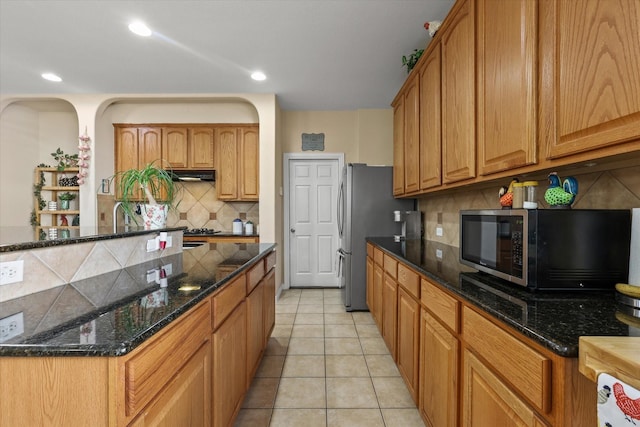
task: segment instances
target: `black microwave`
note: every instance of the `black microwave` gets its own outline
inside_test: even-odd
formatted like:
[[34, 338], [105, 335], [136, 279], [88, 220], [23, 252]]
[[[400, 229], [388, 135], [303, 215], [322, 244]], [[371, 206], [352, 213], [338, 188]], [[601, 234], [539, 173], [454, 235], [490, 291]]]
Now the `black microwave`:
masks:
[[617, 282], [626, 283], [628, 279], [631, 226], [631, 210], [514, 209], [510, 210], [460, 210], [460, 261], [464, 264], [530, 289], [550, 290], [597, 289], [612, 289]]

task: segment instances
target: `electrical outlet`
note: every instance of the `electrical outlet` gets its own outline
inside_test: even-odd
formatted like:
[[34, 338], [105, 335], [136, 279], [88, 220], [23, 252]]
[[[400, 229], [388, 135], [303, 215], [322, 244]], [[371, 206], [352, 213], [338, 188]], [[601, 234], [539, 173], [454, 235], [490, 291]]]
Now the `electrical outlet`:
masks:
[[22, 260], [15, 261], [5, 262], [0, 263], [0, 285], [4, 285], [23, 281], [23, 275], [24, 261]]
[[159, 245], [159, 238], [153, 238], [155, 239], [148, 240], [146, 246], [146, 251], [148, 252], [152, 252], [158, 250], [159, 250], [160, 246]]
[[436, 249], [436, 258], [440, 260], [442, 260], [443, 254], [442, 250], [440, 249]]
[[24, 319], [23, 312], [20, 312], [13, 315], [0, 319], [0, 343], [7, 341], [11, 339], [24, 333]]
[[436, 236], [441, 237], [443, 236], [443, 228], [441, 226], [437, 226], [436, 229]]

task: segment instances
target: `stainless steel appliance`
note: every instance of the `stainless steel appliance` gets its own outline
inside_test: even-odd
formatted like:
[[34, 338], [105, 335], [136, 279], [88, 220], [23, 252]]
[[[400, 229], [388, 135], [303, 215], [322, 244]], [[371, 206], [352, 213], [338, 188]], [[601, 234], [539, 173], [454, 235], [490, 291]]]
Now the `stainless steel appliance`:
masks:
[[393, 236], [396, 237], [396, 241], [405, 240], [410, 239], [408, 240], [421, 239], [422, 237], [422, 216], [420, 211], [394, 211], [394, 221], [402, 224], [401, 235]]
[[617, 282], [626, 282], [628, 276], [631, 221], [630, 210], [601, 210], [515, 209], [511, 210], [482, 210], [478, 211], [464, 210], [460, 212], [460, 261], [479, 270], [531, 289], [554, 290], [589, 289], [612, 289]]
[[340, 285], [342, 289], [342, 298], [347, 311], [369, 310], [366, 304], [366, 237], [394, 236], [399, 233], [400, 225], [394, 221], [394, 211], [403, 211], [414, 210], [415, 199], [394, 199], [393, 194], [392, 166], [368, 166], [364, 164], [349, 164], [344, 167], [338, 195], [338, 223], [340, 246], [338, 252]]

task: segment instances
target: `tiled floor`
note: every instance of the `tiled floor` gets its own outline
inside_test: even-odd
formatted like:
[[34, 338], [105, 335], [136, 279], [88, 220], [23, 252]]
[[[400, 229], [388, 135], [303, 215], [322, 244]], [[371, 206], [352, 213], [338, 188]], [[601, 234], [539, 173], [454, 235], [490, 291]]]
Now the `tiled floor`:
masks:
[[322, 427], [400, 427], [425, 426], [369, 312], [345, 312], [338, 289], [291, 289], [283, 292], [276, 305], [276, 324], [263, 359], [238, 416], [235, 427], [283, 427], [287, 426]]

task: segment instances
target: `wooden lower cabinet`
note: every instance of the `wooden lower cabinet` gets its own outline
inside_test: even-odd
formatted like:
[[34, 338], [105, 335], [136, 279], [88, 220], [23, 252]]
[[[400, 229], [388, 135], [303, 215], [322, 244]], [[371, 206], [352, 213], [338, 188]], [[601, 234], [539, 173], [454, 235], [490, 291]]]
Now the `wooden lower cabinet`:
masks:
[[383, 267], [375, 262], [374, 265], [373, 290], [373, 305], [372, 314], [380, 330], [382, 330], [382, 312], [383, 290], [384, 276]]
[[404, 289], [398, 286], [397, 303], [397, 363], [399, 371], [404, 380], [415, 403], [418, 404], [419, 377], [418, 372], [419, 359], [420, 309], [418, 301]]
[[382, 336], [394, 360], [396, 360], [397, 355], [396, 350], [397, 315], [397, 308], [398, 286], [395, 279], [384, 273], [384, 280], [382, 292]]
[[265, 291], [264, 281], [261, 281], [246, 299], [247, 303], [247, 387], [249, 387], [254, 374], [261, 359], [261, 354], [265, 343], [263, 326], [264, 322], [264, 297]]
[[264, 341], [263, 346], [266, 348], [269, 338], [275, 325], [275, 303], [276, 289], [275, 270], [273, 268], [269, 270], [264, 279], [264, 321], [263, 325], [264, 329]]
[[459, 342], [456, 336], [450, 332], [432, 315], [423, 309], [421, 314], [420, 323], [420, 374], [419, 409], [423, 418], [427, 420], [431, 426], [453, 427], [457, 426], [458, 414], [458, 395], [459, 377], [458, 373], [459, 357]]
[[373, 316], [374, 287], [374, 262], [371, 257], [367, 257], [366, 260], [366, 303]]
[[230, 425], [238, 412], [247, 388], [246, 382], [247, 370], [246, 358], [242, 356], [247, 354], [247, 326], [246, 321], [247, 305], [244, 300], [213, 334], [213, 374], [212, 379], [213, 427], [226, 427]]

